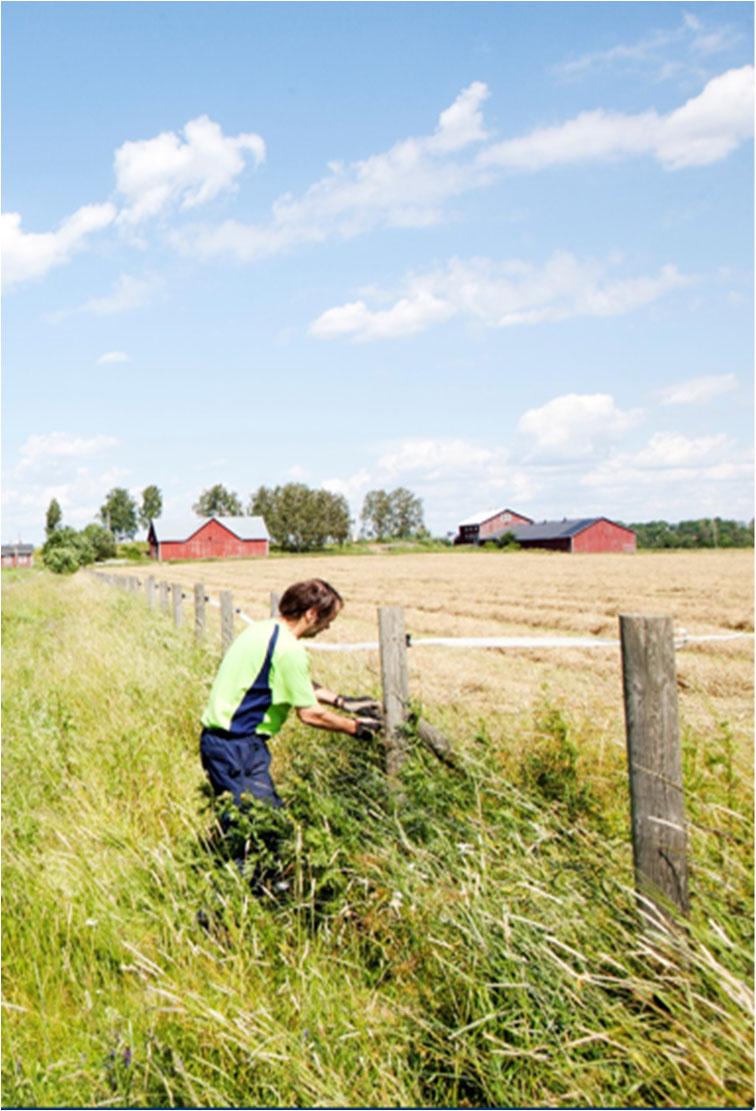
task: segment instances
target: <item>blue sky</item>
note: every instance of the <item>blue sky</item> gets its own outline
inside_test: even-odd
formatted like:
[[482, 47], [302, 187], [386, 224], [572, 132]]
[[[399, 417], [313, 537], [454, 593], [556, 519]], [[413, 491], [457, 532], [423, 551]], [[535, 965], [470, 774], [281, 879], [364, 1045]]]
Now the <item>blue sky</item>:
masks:
[[356, 518], [367, 490], [405, 485], [423, 498], [428, 527], [441, 536], [476, 511], [508, 506], [535, 518], [600, 515], [628, 521], [753, 514], [753, 8], [747, 3], [294, 3], [11, 3], [3, 4], [3, 540], [40, 541], [48, 502], [57, 496], [66, 522], [79, 528], [94, 518], [109, 488], [160, 486], [167, 512], [187, 512], [202, 489], [220, 481], [247, 500], [256, 486], [297, 480], [346, 494]]

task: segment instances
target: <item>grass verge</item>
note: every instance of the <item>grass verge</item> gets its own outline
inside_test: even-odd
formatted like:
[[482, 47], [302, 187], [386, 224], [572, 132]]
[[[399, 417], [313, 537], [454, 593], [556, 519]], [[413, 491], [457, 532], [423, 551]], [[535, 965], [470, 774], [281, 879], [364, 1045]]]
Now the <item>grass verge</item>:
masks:
[[68, 580], [35, 573], [9, 580], [4, 605], [3, 1105], [63, 1106], [743, 1106], [752, 1103], [752, 834], [750, 786], [734, 776], [727, 723], [685, 738], [686, 786], [694, 860], [692, 924], [673, 944], [654, 945], [637, 928], [624, 806], [594, 784], [579, 759], [566, 710], [544, 704], [510, 729], [531, 738], [518, 762], [482, 734], [462, 747], [458, 771], [438, 765], [412, 738], [399, 801], [388, 796], [377, 749], [290, 725], [276, 745], [283, 814], [256, 808], [236, 825], [235, 836], [249, 846], [245, 876], [234, 865], [234, 844], [218, 845], [216, 814], [201, 791], [196, 722], [217, 662], [134, 596], [113, 592], [79, 574]]

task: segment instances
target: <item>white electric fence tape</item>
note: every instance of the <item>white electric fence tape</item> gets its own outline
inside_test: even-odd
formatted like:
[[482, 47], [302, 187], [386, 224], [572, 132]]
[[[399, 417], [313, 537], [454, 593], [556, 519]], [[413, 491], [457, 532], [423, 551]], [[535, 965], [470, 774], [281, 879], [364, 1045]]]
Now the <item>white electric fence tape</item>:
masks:
[[[411, 647], [430, 646], [446, 646], [454, 648], [557, 648], [568, 649], [619, 648], [620, 640], [594, 637], [564, 637], [554, 636], [532, 637], [513, 637], [462, 637], [458, 638], [442, 637], [418, 638], [410, 637], [407, 644]], [[728, 641], [744, 638], [753, 638], [753, 633], [716, 634], [693, 636], [688, 635], [686, 630], [680, 629], [675, 638], [675, 646], [679, 649], [688, 644], [715, 641]], [[315, 643], [308, 642], [308, 648], [319, 651], [336, 652], [377, 651], [380, 647], [378, 641], [343, 644]], [[242, 611], [236, 610], [240, 619], [249, 625], [255, 620]], [[210, 604], [220, 608], [219, 604], [210, 598]]]

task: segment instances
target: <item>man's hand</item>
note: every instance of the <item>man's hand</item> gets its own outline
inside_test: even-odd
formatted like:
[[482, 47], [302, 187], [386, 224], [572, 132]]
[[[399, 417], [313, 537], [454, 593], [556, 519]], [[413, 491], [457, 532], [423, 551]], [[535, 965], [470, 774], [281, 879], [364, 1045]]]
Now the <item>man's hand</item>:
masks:
[[356, 726], [354, 735], [357, 739], [367, 741], [373, 739], [382, 727], [382, 723], [374, 718], [361, 718], [356, 720]]
[[366, 717], [377, 719], [381, 719], [382, 713], [380, 704], [369, 696], [336, 695], [335, 707], [346, 712]]

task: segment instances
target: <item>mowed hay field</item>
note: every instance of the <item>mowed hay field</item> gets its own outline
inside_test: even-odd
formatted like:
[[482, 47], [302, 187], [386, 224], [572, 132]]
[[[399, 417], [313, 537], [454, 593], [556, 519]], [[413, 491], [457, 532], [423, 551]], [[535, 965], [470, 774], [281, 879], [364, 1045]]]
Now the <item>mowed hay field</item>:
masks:
[[[378, 690], [380, 671], [378, 652], [318, 653], [315, 644], [377, 641], [377, 606], [404, 606], [407, 630], [414, 638], [569, 635], [617, 638], [619, 613], [664, 614], [672, 616], [676, 630], [695, 635], [753, 632], [753, 551], [639, 552], [633, 555], [570, 555], [542, 552], [515, 553], [457, 550], [443, 553], [299, 557], [156, 564], [149, 569], [157, 578], [191, 587], [199, 581], [217, 602], [219, 590], [232, 589], [235, 605], [254, 618], [268, 616], [270, 592], [281, 593], [292, 581], [317, 576], [327, 579], [344, 595], [345, 609], [329, 631], [311, 644], [314, 677], [339, 689]], [[599, 746], [625, 746], [619, 649], [486, 649], [415, 645], [409, 651], [410, 689], [432, 720], [458, 736], [467, 727], [498, 737], [539, 703], [555, 704], [569, 716], [577, 731], [598, 740]], [[753, 708], [753, 639], [747, 638], [690, 645], [677, 652], [681, 722], [700, 732], [725, 725], [733, 733], [744, 772], [751, 768]], [[208, 609], [208, 624], [215, 631], [219, 625], [218, 610]], [[185, 602], [189, 619], [192, 598]]]

